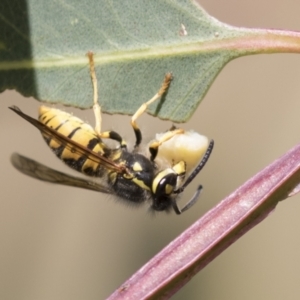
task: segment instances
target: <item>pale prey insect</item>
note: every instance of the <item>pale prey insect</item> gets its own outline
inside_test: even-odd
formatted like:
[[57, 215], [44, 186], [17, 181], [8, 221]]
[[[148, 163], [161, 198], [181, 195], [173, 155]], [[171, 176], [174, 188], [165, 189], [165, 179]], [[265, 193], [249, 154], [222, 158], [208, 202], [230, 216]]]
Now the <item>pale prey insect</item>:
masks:
[[[160, 147], [173, 139], [187, 134], [183, 129], [173, 128], [163, 134], [156, 140], [149, 144], [149, 156], [139, 153], [139, 147], [142, 141], [142, 134], [136, 122], [137, 118], [144, 113], [149, 105], [161, 97], [169, 87], [172, 77], [170, 73], [166, 74], [162, 85], [157, 94], [138, 109], [131, 119], [131, 124], [134, 130], [136, 141], [133, 152], [128, 152], [126, 143], [119, 134], [113, 131], [101, 132], [101, 108], [98, 102], [98, 90], [93, 57], [93, 53], [88, 53], [91, 75], [94, 91], [94, 110], [96, 121], [95, 129], [75, 116], [57, 109], [41, 106], [39, 112], [39, 119], [37, 120], [25, 114], [16, 105], [9, 108], [40, 130], [45, 141], [57, 156], [70, 167], [90, 177], [81, 178], [65, 174], [41, 164], [31, 159], [15, 153], [11, 159], [13, 164], [19, 171], [37, 179], [49, 182], [78, 187], [115, 195], [133, 204], [139, 204], [149, 201], [151, 209], [155, 211], [169, 211], [172, 207], [177, 214], [179, 214], [191, 207], [198, 199], [202, 186], [199, 186], [194, 195], [183, 208], [179, 209], [176, 199], [196, 176], [204, 166], [212, 151], [214, 143], [206, 138], [200, 144], [196, 150], [198, 157], [197, 163], [193, 166], [193, 170], [185, 180], [186, 170], [186, 163], [184, 159], [179, 160], [174, 157], [166, 157], [169, 159], [168, 166], [161, 169], [156, 162]], [[112, 139], [119, 143], [119, 147], [111, 148], [102, 139]], [[102, 182], [98, 183], [92, 177], [102, 177]], [[188, 155], [192, 153], [185, 143], [184, 147]], [[179, 147], [177, 152], [183, 151]]]

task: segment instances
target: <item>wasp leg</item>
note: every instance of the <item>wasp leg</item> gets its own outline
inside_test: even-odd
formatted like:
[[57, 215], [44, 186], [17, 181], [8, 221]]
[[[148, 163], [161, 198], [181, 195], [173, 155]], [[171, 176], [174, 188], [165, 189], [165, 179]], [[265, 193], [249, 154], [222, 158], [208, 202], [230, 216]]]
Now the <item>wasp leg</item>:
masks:
[[157, 141], [153, 141], [149, 146], [149, 150], [151, 155], [150, 160], [153, 161], [154, 161], [157, 155], [159, 147], [165, 142], [171, 139], [175, 135], [184, 133], [184, 130], [182, 129], [174, 129], [170, 131], [168, 131]]
[[123, 139], [117, 132], [113, 131], [105, 131], [107, 132], [102, 132], [100, 137], [102, 138], [106, 138], [114, 140], [118, 142], [119, 142], [119, 143], [121, 147], [122, 148], [126, 149], [127, 148], [127, 144], [125, 140], [123, 140]]
[[95, 118], [95, 122], [96, 122], [95, 126], [95, 130], [98, 135], [100, 136], [101, 134], [101, 125], [102, 121], [101, 114], [101, 107], [98, 102], [98, 88], [96, 75], [95, 70], [93, 57], [93, 53], [92, 52], [88, 52], [87, 54], [89, 59], [90, 73], [91, 78], [93, 86], [93, 107]]
[[149, 105], [156, 101], [158, 99], [165, 93], [169, 86], [172, 79], [172, 74], [168, 72], [165, 76], [164, 80], [161, 87], [157, 93], [148, 101], [142, 104], [132, 117], [131, 120], [131, 124], [133, 128], [136, 138], [136, 140], [135, 147], [139, 146], [142, 140], [142, 134], [136, 122], [137, 118], [138, 118], [145, 112]]
[[101, 110], [101, 106], [99, 105], [98, 98], [98, 88], [97, 81], [94, 64], [93, 54], [92, 52], [88, 52], [87, 54], [89, 59], [90, 70], [90, 74], [93, 86], [93, 109], [95, 117], [95, 131], [97, 135], [101, 138], [107, 138], [115, 140], [120, 143], [121, 148], [126, 148], [126, 143], [119, 134], [113, 131], [111, 131], [101, 132], [101, 127], [102, 119], [101, 114], [102, 114]]

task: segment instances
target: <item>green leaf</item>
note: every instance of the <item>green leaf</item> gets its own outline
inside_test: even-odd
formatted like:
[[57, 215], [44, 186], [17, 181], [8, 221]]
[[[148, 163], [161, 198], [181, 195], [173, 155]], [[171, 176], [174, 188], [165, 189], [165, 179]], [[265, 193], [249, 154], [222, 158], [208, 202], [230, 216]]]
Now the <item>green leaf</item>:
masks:
[[180, 122], [188, 120], [202, 99], [215, 78], [227, 62], [240, 56], [261, 53], [288, 52], [300, 52], [300, 33], [271, 30], [236, 28], [222, 23], [208, 15], [204, 10], [191, 1], [183, 0], [159, 0], [155, 1], [143, 0], [112, 1], [96, 0], [43, 1], [39, 0], [0, 1], [0, 91], [13, 88], [26, 96], [32, 96], [40, 100], [53, 103], [61, 103], [82, 108], [92, 107], [92, 90], [86, 53], [91, 50], [95, 53], [96, 69], [99, 87], [99, 101], [104, 112], [133, 114], [140, 105], [152, 97], [159, 88], [166, 72], [173, 72], [174, 79], [166, 97], [151, 106], [148, 111], [162, 118]]

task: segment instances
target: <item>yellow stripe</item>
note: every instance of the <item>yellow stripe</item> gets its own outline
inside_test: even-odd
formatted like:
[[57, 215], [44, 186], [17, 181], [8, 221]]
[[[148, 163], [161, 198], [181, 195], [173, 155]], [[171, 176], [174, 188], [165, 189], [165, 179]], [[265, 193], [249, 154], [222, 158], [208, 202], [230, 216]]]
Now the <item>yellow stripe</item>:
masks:
[[149, 190], [151, 189], [146, 185], [145, 184], [143, 181], [136, 178], [133, 178], [132, 180], [135, 184], [144, 189]]

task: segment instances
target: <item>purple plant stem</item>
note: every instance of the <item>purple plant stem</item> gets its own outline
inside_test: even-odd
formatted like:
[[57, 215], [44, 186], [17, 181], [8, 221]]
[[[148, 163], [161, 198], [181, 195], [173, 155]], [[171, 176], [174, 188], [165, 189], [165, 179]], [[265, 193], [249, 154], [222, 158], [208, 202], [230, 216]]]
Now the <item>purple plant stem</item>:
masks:
[[230, 245], [250, 229], [263, 220], [276, 206], [278, 202], [299, 191], [300, 173], [300, 145], [298, 145], [249, 180], [207, 213], [160, 252], [130, 278], [107, 299], [111, 300], [123, 299], [168, 299], [198, 272]]

